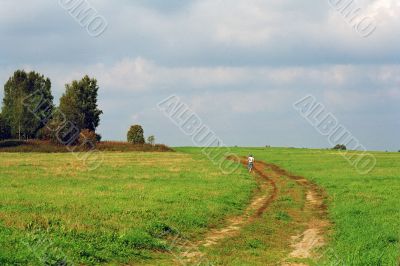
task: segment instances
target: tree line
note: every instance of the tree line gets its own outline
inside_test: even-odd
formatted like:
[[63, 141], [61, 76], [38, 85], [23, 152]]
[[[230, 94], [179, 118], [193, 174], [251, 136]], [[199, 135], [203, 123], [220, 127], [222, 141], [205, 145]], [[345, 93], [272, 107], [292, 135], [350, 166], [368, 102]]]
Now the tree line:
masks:
[[[86, 142], [93, 144], [101, 140], [101, 136], [95, 132], [100, 123], [100, 117], [103, 112], [98, 107], [98, 95], [99, 87], [96, 79], [86, 75], [80, 80], [74, 80], [70, 83], [65, 85], [65, 91], [61, 97], [57, 107], [53, 102], [54, 98], [51, 89], [52, 84], [49, 78], [35, 71], [27, 72], [23, 70], [16, 70], [4, 85], [4, 96], [0, 116], [0, 140], [13, 139], [23, 140], [34, 139], [50, 141], [60, 144], [68, 145], [83, 144]], [[128, 130], [127, 137], [128, 142], [135, 144], [146, 144], [143, 129], [140, 125], [134, 125]], [[150, 135], [147, 139], [148, 144], [155, 145], [155, 137]]]
[[[28, 72], [21, 70], [16, 70], [4, 85], [4, 96], [0, 116], [0, 139], [17, 139], [22, 140], [31, 139], [50, 140], [65, 144], [73, 144], [77, 142], [82, 132], [87, 132], [87, 134], [94, 134], [100, 122], [100, 116], [103, 112], [98, 108], [97, 101], [99, 87], [97, 84], [97, 80], [86, 75], [80, 80], [75, 80], [65, 86], [65, 93], [61, 96], [59, 106], [54, 106], [50, 79], [41, 74], [34, 71]], [[96, 135], [98, 139], [101, 135]]]

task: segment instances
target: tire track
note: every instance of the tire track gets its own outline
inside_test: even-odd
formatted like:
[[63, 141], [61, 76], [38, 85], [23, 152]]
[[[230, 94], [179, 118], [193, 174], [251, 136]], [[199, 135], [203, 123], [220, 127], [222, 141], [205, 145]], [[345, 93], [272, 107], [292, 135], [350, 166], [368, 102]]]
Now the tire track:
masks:
[[[320, 187], [314, 183], [300, 176], [292, 174], [276, 165], [269, 163], [265, 163], [265, 165], [274, 171], [274, 172], [293, 180], [298, 184], [306, 189], [306, 201], [303, 212], [308, 212], [312, 214], [312, 218], [308, 222], [305, 231], [298, 235], [292, 236], [292, 242], [291, 246], [293, 250], [285, 260], [296, 259], [311, 259], [315, 257], [315, 250], [324, 246], [326, 242], [325, 235], [324, 235], [330, 226], [330, 223], [328, 219], [327, 206], [325, 203], [327, 196], [326, 192]], [[307, 264], [284, 262], [283, 261], [282, 266], [301, 266]]]
[[[184, 263], [182, 264], [191, 264], [191, 262], [196, 261], [198, 258], [205, 257], [205, 254], [200, 251], [200, 247], [208, 247], [216, 245], [224, 239], [235, 236], [240, 233], [242, 227], [260, 217], [276, 199], [278, 195], [278, 188], [276, 184], [276, 179], [265, 174], [264, 170], [265, 166], [262, 162], [256, 162], [254, 165], [254, 171], [260, 178], [258, 181], [261, 195], [259, 195], [252, 199], [250, 204], [245, 210], [243, 215], [230, 218], [228, 220], [225, 227], [218, 229], [213, 229], [206, 234], [205, 239], [194, 244], [193, 252], [185, 252], [180, 256]], [[239, 163], [247, 167], [247, 159], [241, 159]], [[226, 158], [230, 160], [235, 160], [232, 158]], [[272, 192], [269, 191], [272, 187]]]
[[[276, 165], [260, 161], [256, 161], [253, 168], [255, 176], [258, 176], [259, 190], [259, 194], [251, 200], [251, 202], [242, 215], [229, 218], [226, 222], [226, 226], [219, 229], [212, 229], [205, 235], [204, 239], [193, 244], [194, 247], [192, 252], [186, 252], [180, 255], [182, 264], [190, 264], [197, 258], [207, 256], [199, 250], [203, 247], [210, 247], [216, 245], [225, 239], [238, 235], [244, 226], [251, 223], [256, 219], [260, 218], [277, 199], [281, 194], [278, 188], [277, 183], [281, 182], [281, 178], [284, 177], [293, 180], [306, 191], [306, 202], [302, 211], [312, 213], [312, 218], [307, 222], [306, 230], [299, 235], [292, 236], [292, 241], [291, 246], [293, 250], [289, 255], [281, 264], [289, 266], [302, 265], [304, 264], [285, 262], [291, 259], [308, 259], [314, 256], [313, 251], [317, 248], [322, 247], [325, 243], [324, 233], [329, 225], [327, 218], [327, 208], [324, 202], [326, 195], [322, 189], [310, 181], [300, 176], [294, 175]], [[247, 167], [247, 158], [241, 158], [239, 163]], [[232, 161], [233, 158], [226, 158]]]
[[[261, 162], [256, 162], [254, 165], [254, 172], [256, 173], [266, 181], [269, 183], [272, 188], [272, 192], [268, 199], [264, 202], [262, 206], [257, 209], [257, 211], [253, 217], [252, 215], [252, 219], [259, 217], [263, 216], [262, 215], [267, 209], [276, 199], [278, 196], [278, 188], [276, 184], [276, 180], [272, 177], [267, 176], [265, 172], [265, 165]], [[246, 168], [247, 166], [247, 160], [243, 159], [242, 158], [241, 162]]]

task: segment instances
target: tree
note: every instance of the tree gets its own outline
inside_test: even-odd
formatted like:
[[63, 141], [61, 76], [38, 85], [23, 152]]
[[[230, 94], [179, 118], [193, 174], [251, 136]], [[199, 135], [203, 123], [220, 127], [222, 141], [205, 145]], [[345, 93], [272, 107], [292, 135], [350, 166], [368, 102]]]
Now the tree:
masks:
[[45, 126], [37, 132], [36, 138], [40, 140], [51, 141], [55, 143], [59, 144], [59, 141], [57, 139], [57, 133], [58, 135], [57, 129], [61, 129], [62, 127], [62, 123], [58, 118], [58, 117], [57, 113], [53, 113], [52, 119], [47, 122], [46, 126]]
[[346, 146], [341, 144], [337, 144], [333, 149], [336, 150], [347, 150], [347, 147]]
[[155, 143], [155, 136], [153, 135], [149, 136], [147, 139], [147, 143], [153, 145], [154, 147]]
[[2, 114], [0, 114], [0, 140], [2, 140], [9, 139], [11, 136], [11, 129], [7, 122], [2, 116]]
[[99, 87], [98, 87], [96, 78], [91, 79], [87, 75], [79, 81], [74, 80], [71, 84], [66, 84], [66, 91], [63, 95], [60, 100], [60, 104], [59, 108], [60, 112], [64, 114], [67, 121], [71, 122], [80, 130], [87, 129], [91, 131], [95, 131], [98, 126], [100, 122], [100, 116], [103, 112], [98, 109], [97, 100]]
[[53, 102], [53, 97], [51, 93], [51, 83], [49, 79], [38, 73], [34, 72], [27, 73], [23, 70], [17, 70], [9, 79], [4, 86], [4, 95], [2, 111], [3, 117], [9, 125], [11, 129], [11, 137], [16, 138], [34, 138], [39, 130], [44, 127], [44, 126], [50, 118], [54, 107]]
[[139, 125], [134, 125], [130, 127], [130, 129], [127, 134], [127, 138], [128, 142], [135, 144], [143, 144], [145, 143], [144, 134], [143, 128]]

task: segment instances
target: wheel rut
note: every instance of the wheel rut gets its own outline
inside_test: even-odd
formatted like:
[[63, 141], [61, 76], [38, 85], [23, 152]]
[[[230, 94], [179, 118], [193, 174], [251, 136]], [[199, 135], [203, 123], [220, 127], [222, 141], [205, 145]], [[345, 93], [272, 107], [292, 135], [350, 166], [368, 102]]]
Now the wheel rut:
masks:
[[306, 264], [289, 262], [288, 261], [299, 259], [307, 259], [318, 258], [318, 254], [316, 254], [316, 250], [324, 246], [326, 242], [326, 233], [329, 229], [330, 223], [328, 219], [327, 206], [325, 203], [327, 196], [326, 192], [320, 187], [314, 183], [300, 176], [292, 174], [276, 165], [269, 163], [265, 163], [266, 166], [279, 175], [284, 176], [294, 181], [305, 189], [305, 195], [306, 201], [302, 212], [311, 214], [311, 218], [307, 221], [305, 230], [299, 234], [292, 236], [292, 244], [291, 242], [292, 251], [286, 259], [281, 264], [285, 266], [295, 266], [308, 265]]
[[[190, 252], [187, 251], [179, 255], [179, 264], [192, 265], [194, 261], [198, 260], [207, 256], [200, 249], [214, 246], [219, 244], [222, 240], [236, 236], [240, 234], [241, 230], [245, 225], [250, 224], [256, 219], [260, 219], [263, 215], [282, 193], [280, 192], [277, 184], [283, 176], [291, 180], [293, 180], [306, 191], [305, 200], [303, 210], [313, 214], [307, 223], [305, 231], [292, 236], [290, 245], [292, 250], [288, 257], [278, 264], [286, 266], [303, 265], [307, 264], [289, 262], [292, 260], [301, 259], [307, 259], [315, 257], [315, 249], [322, 247], [326, 241], [324, 235], [329, 225], [327, 218], [327, 209], [324, 200], [326, 196], [325, 192], [315, 184], [302, 177], [294, 175], [276, 165], [259, 161], [255, 161], [253, 174], [257, 179], [259, 188], [258, 191], [242, 215], [228, 218], [223, 228], [212, 229], [206, 234], [202, 240], [192, 243], [192, 247]], [[238, 163], [247, 166], [247, 159], [242, 157]], [[230, 161], [234, 158], [228, 158]]]

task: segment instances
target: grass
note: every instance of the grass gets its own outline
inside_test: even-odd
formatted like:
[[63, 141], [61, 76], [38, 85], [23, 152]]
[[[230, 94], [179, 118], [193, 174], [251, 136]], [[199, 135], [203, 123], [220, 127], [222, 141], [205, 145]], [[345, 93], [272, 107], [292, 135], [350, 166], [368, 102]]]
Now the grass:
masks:
[[[166, 251], [170, 248], [170, 239], [177, 235], [191, 241], [201, 239], [210, 228], [221, 227], [228, 216], [241, 215], [256, 187], [255, 179], [241, 167], [231, 174], [224, 174], [201, 154], [201, 150], [197, 148], [176, 148], [176, 152], [151, 153], [135, 152], [105, 152], [105, 159], [101, 167], [91, 172], [87, 170], [85, 165], [70, 154], [18, 153], [0, 153], [0, 265], [31, 264], [55, 264], [65, 261], [88, 265], [106, 264], [117, 265], [134, 264], [173, 265], [173, 256]], [[398, 265], [400, 250], [400, 153], [374, 153], [377, 163], [375, 169], [367, 175], [360, 175], [337, 151], [276, 148], [233, 148], [234, 152], [242, 156], [252, 153], [256, 159], [274, 163], [296, 174], [306, 177], [325, 189], [329, 197], [327, 203], [332, 229], [328, 236], [328, 245], [319, 253], [323, 255], [322, 260], [302, 262], [312, 265]], [[217, 265], [272, 265], [286, 257], [290, 250], [290, 237], [302, 231], [308, 214], [302, 212], [304, 201], [304, 190], [293, 181], [282, 177], [278, 185], [282, 193], [261, 218], [243, 228], [239, 235], [225, 240], [219, 245], [203, 249], [210, 261]]]
[[[291, 236], [296, 235], [298, 231], [302, 231], [305, 227], [302, 223], [306, 221], [309, 214], [301, 211], [304, 201], [302, 196], [304, 192], [302, 187], [298, 186], [292, 181], [283, 177], [278, 184], [279, 190], [286, 195], [291, 195], [289, 201], [287, 196], [280, 198], [270, 206], [260, 219], [256, 219], [253, 223], [246, 225], [241, 231], [239, 235], [224, 241], [220, 244], [207, 250], [208, 255], [215, 265], [250, 265], [281, 265], [291, 250], [289, 243], [291, 242]], [[298, 221], [293, 221], [292, 217], [299, 217]]]
[[6, 153], [0, 153], [0, 265], [30, 264], [35, 265], [46, 263], [50, 264], [64, 261], [88, 265], [105, 264], [138, 264], [172, 262], [172, 255], [166, 252], [168, 248], [168, 238], [177, 234], [181, 237], [193, 240], [197, 239], [210, 227], [219, 225], [226, 215], [237, 215], [245, 208], [254, 185], [254, 181], [242, 168], [230, 175], [225, 175], [201, 156], [171, 152], [163, 153], [144, 153], [140, 152], [118, 153], [108, 152], [100, 168], [89, 173], [82, 163], [69, 154], [14, 153], [12, 157]]
[[291, 149], [279, 148], [238, 148], [233, 150], [239, 154], [245, 156], [251, 153], [259, 160], [263, 160], [274, 163], [296, 174], [304, 176], [318, 184], [326, 190], [329, 196], [328, 206], [330, 219], [333, 223], [333, 232], [330, 236], [330, 242], [328, 247], [325, 251], [325, 263], [329, 265], [333, 264], [346, 265], [399, 265], [400, 259], [400, 153], [373, 152], [377, 160], [377, 164], [373, 171], [365, 175], [360, 175], [337, 151], [325, 150]]

